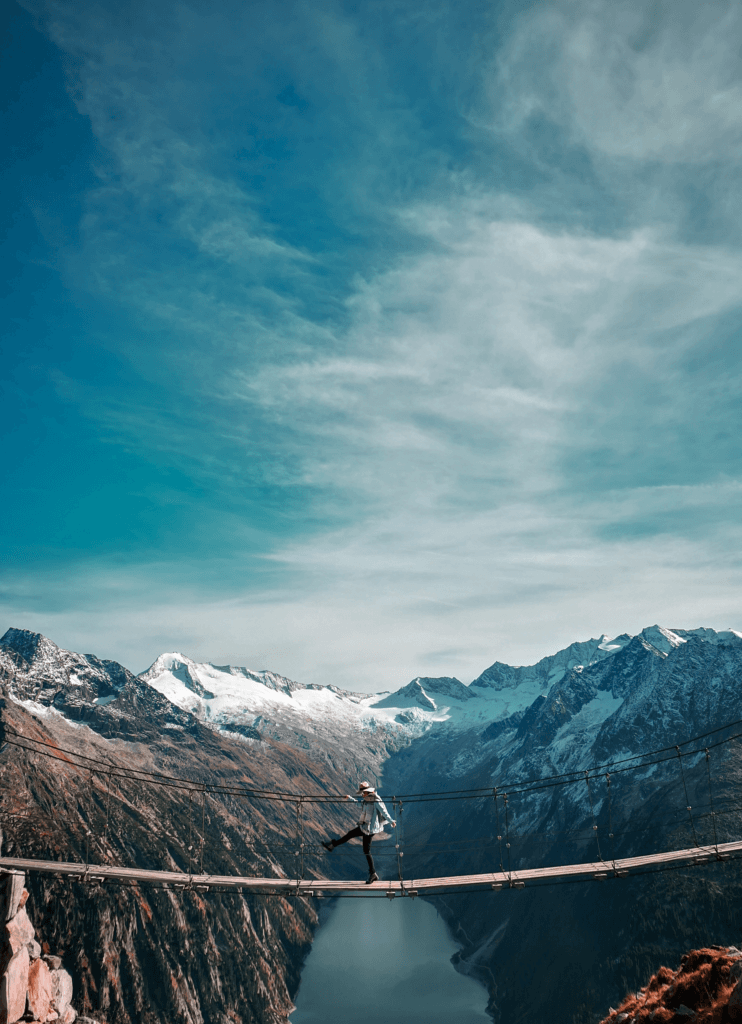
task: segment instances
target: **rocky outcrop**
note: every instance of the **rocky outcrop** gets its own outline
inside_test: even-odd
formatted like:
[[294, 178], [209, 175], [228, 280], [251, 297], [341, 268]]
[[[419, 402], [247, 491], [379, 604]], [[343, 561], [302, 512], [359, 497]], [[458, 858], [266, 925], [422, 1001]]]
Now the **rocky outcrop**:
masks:
[[742, 954], [735, 946], [702, 948], [688, 953], [681, 959], [679, 968], [675, 971], [663, 966], [652, 977], [647, 985], [628, 995], [617, 1009], [612, 1009], [600, 1024], [644, 1024], [651, 1021], [655, 1024], [682, 1024], [693, 1021], [703, 1024], [728, 1024], [735, 1021], [742, 1021]]
[[0, 940], [0, 1024], [14, 1024], [22, 1018], [32, 1024], [49, 1024], [56, 1021], [60, 1024], [73, 1024], [78, 1015], [71, 1005], [73, 988], [71, 975], [61, 967], [61, 958], [48, 954], [42, 955], [42, 947], [36, 939], [35, 931], [26, 907], [29, 894], [24, 885], [24, 875], [19, 872], [0, 872], [0, 918], [4, 918]]

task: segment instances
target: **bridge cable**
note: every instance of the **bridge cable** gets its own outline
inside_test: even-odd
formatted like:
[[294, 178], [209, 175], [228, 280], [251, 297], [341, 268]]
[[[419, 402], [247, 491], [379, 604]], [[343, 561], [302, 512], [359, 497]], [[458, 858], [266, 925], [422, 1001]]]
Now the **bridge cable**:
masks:
[[707, 772], [709, 791], [711, 815], [713, 827], [714, 838], [714, 842], [717, 858], [719, 857], [718, 840], [716, 822], [716, 813], [714, 808], [710, 770], [710, 754], [708, 748], [706, 748], [705, 753], [706, 766]]
[[[398, 876], [402, 893], [405, 894], [402, 865], [402, 859], [404, 852], [400, 850], [402, 839], [402, 826], [403, 804], [401, 798], [398, 802], [395, 797], [393, 801], [393, 807], [395, 807], [395, 812], [397, 824], [396, 846], [397, 858]], [[396, 807], [397, 801], [399, 806], [398, 815], [396, 812]]]
[[[141, 782], [147, 782], [147, 775], [153, 784], [165, 785], [169, 788], [186, 789], [192, 790], [195, 785], [188, 780], [179, 780], [173, 777], [164, 776], [159, 773], [148, 773], [138, 769], [130, 770], [122, 769], [117, 766], [113, 766], [109, 763], [102, 762], [79, 753], [70, 751], [73, 755], [93, 763], [87, 766], [92, 776], [93, 770], [92, 764], [100, 764], [106, 769], [106, 773], [117, 778], [121, 777]], [[241, 788], [237, 789], [217, 786], [213, 786], [208, 790], [211, 792], [225, 794], [231, 793], [233, 795], [247, 796], [247, 792]], [[256, 798], [261, 799], [273, 799], [284, 800], [288, 798], [287, 794], [272, 793], [269, 791], [248, 791], [254, 793]], [[533, 792], [546, 788], [552, 788], [553, 785], [567, 785], [580, 780], [572, 779], [568, 779], [566, 774], [559, 776], [553, 776], [554, 779], [562, 779], [562, 782], [556, 782], [546, 786], [533, 786], [531, 790]], [[8, 740], [11, 745], [19, 747], [29, 752], [33, 752], [38, 755], [54, 757], [58, 759], [56, 755], [42, 751], [33, 748], [25, 747], [18, 743]], [[620, 772], [631, 771], [649, 767], [647, 763], [632, 765], [627, 767], [614, 769], [614, 774]], [[708, 746], [705, 750], [730, 743], [734, 740], [739, 738], [739, 735], [733, 735]], [[680, 762], [680, 767], [687, 798], [687, 790], [682, 763], [682, 755], [679, 749], [679, 745], [676, 745], [675, 749]], [[452, 793], [447, 798], [463, 798], [467, 793], [472, 794], [481, 792], [482, 791], [458, 791], [460, 795]], [[311, 796], [304, 799], [309, 799], [313, 802], [331, 802], [336, 798], [321, 796], [318, 800]], [[37, 740], [32, 740], [32, 742], [45, 746], [51, 746], [43, 741]], [[658, 761], [652, 763], [661, 763], [675, 758], [663, 758]], [[698, 750], [696, 751], [688, 751], [687, 755], [693, 756], [693, 755], [702, 751]], [[693, 823], [693, 818], [691, 813], [690, 817], [693, 830], [695, 837], [695, 827]], [[146, 777], [137, 779], [133, 772]], [[16, 733], [21, 739], [28, 740], [29, 738]], [[636, 755], [634, 759], [635, 760], [647, 755]], [[77, 767], [85, 769], [84, 765], [75, 765]], [[711, 732], [717, 732], [726, 727], [721, 727], [721, 729], [714, 730]], [[522, 786], [528, 785], [528, 782], [518, 784]], [[620, 760], [612, 764], [622, 764]], [[545, 780], [532, 780], [535, 781], [547, 781]], [[439, 799], [447, 799], [444, 796]], [[202, 784], [204, 791], [206, 787]], [[588, 769], [587, 771], [594, 770], [596, 769]], [[662, 748], [666, 750], [670, 748]], [[176, 785], [179, 781], [180, 785]]]
[[505, 807], [506, 831], [506, 844], [508, 864], [508, 872], [510, 884], [512, 885], [511, 847], [510, 843], [509, 826], [509, 819], [508, 798], [507, 794], [503, 794], [503, 798]]
[[497, 837], [499, 848], [500, 870], [504, 874], [503, 856], [502, 849], [502, 840], [498, 802], [498, 791], [497, 787], [494, 787], [494, 794], [496, 814], [497, 830]]
[[200, 874], [203, 874], [204, 847], [205, 845], [205, 811], [206, 787], [204, 786], [202, 790], [202, 828], [201, 839], [200, 862]]
[[689, 801], [689, 797], [682, 762], [682, 758], [679, 746], [676, 746], [677, 753], [681, 774], [688, 813], [691, 825], [695, 846], [700, 846], [696, 833], [692, 815], [692, 808]]
[[[200, 785], [179, 777], [132, 768], [122, 768], [78, 752], [65, 749], [44, 741], [24, 736], [9, 726], [7, 730], [20, 739], [43, 746], [50, 747], [61, 753], [66, 753], [85, 761], [86, 765], [75, 765], [82, 768], [99, 765], [116, 776], [183, 790], [189, 787], [200, 789]], [[514, 782], [524, 792], [534, 792], [559, 785], [568, 785], [580, 781], [581, 770]], [[296, 794], [280, 791], [248, 789], [244, 787], [211, 785], [209, 792], [242, 796], [253, 796], [260, 799], [287, 801], [296, 799]], [[635, 755], [588, 769], [595, 773], [604, 768], [612, 768], [615, 773], [646, 768], [675, 758], [661, 758], [657, 761], [620, 768], [615, 767], [628, 761], [635, 761], [674, 749], [678, 750], [679, 744]], [[417, 802], [465, 798], [480, 799], [491, 791], [487, 788], [406, 795], [405, 799]], [[304, 798], [315, 802], [345, 802], [346, 797], [318, 794], [312, 794]], [[685, 745], [729, 728], [742, 722], [738, 720], [685, 741], [680, 745]], [[709, 745], [707, 749], [723, 745], [741, 737], [741, 732]], [[7, 744], [38, 754], [45, 752], [6, 739]], [[701, 752], [703, 748], [695, 751], [687, 751], [687, 755]], [[57, 754], [45, 754], [56, 759], [60, 759]]]
[[109, 840], [108, 835], [110, 812], [110, 787], [111, 779], [110, 772], [107, 776], [106, 803], [106, 815], [104, 831], [104, 841], [108, 844]]
[[93, 774], [92, 769], [90, 769], [89, 776], [88, 820], [86, 830], [86, 873], [89, 866], [90, 854], [90, 843], [93, 808]]
[[599, 860], [603, 861], [599, 840], [598, 827], [595, 816], [593, 802], [589, 782], [589, 774], [587, 770], [585, 772], [585, 779], [588, 795], [592, 819], [593, 823], [592, 827], [596, 840]]
[[[280, 791], [246, 789], [242, 787], [213, 786], [213, 791], [240, 795], [244, 793], [259, 795], [269, 799], [296, 799], [296, 794]], [[453, 791], [440, 791], [431, 793], [409, 794], [404, 797], [408, 800], [419, 797], [443, 797], [470, 796], [474, 799], [477, 794], [487, 795], [489, 787], [485, 788]], [[75, 751], [65, 750], [42, 740], [38, 740], [23, 736], [8, 726], [9, 731], [14, 735], [31, 742], [48, 747], [55, 746], [59, 751], [71, 754], [93, 764], [98, 764], [110, 770], [111, 764]], [[184, 789], [186, 785], [193, 785], [189, 780], [134, 768], [126, 769], [129, 773], [155, 780], [162, 780], [163, 785], [167, 782], [181, 783]], [[652, 751], [645, 752], [602, 765], [594, 766], [588, 770], [596, 772], [603, 768], [609, 768], [630, 761], [677, 749], [677, 744]], [[541, 777], [514, 783], [514, 785], [525, 786], [538, 782], [545, 782], [562, 779], [568, 780], [570, 776], [580, 776], [584, 770], [575, 770], [570, 772]], [[685, 741], [679, 745], [685, 745], [738, 724], [733, 722]], [[340, 796], [335, 797], [322, 794], [312, 794], [309, 799], [325, 802], [334, 802], [340, 800]], [[737, 734], [710, 746], [714, 747], [737, 738], [742, 734]], [[633, 770], [650, 765], [635, 765], [623, 770]], [[580, 779], [571, 779], [572, 783]], [[347, 797], [342, 796], [343, 803]]]
[[614, 873], [616, 869], [615, 859], [615, 848], [614, 833], [612, 823], [612, 812], [610, 783], [610, 773], [606, 773], [607, 795], [609, 822], [609, 838], [611, 842], [611, 858], [612, 858]]
[[192, 878], [193, 870], [193, 840], [192, 835], [193, 831], [192, 802], [193, 791], [189, 788], [189, 801], [188, 806], [189, 810], [188, 817], [189, 822], [188, 843], [189, 874]]
[[305, 878], [304, 855], [305, 846], [304, 825], [304, 819], [303, 796], [300, 804], [302, 813], [300, 818], [301, 830], [301, 843], [300, 847], [301, 851], [301, 878]]
[[297, 822], [297, 879], [304, 879], [304, 842], [303, 819], [302, 813], [303, 805], [303, 797], [300, 797], [296, 804]]

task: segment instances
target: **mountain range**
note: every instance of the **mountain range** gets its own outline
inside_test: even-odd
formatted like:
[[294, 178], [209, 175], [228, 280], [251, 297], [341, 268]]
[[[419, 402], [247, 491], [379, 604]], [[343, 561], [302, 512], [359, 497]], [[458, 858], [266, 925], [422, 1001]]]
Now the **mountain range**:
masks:
[[[511, 866], [628, 855], [697, 842], [739, 838], [739, 753], [734, 731], [722, 728], [742, 717], [742, 633], [732, 630], [651, 628], [636, 634], [577, 642], [529, 667], [493, 663], [468, 685], [452, 677], [420, 677], [391, 693], [366, 694], [292, 681], [274, 672], [198, 663], [179, 653], [164, 653], [139, 677], [114, 662], [62, 650], [41, 634], [10, 628], [0, 642], [3, 729], [114, 764], [161, 772], [197, 782], [235, 780], [258, 789], [343, 793], [364, 776], [388, 795], [479, 790], [472, 798], [407, 802], [400, 832], [409, 877], [490, 871], [508, 859]], [[488, 985], [492, 1018], [504, 1022], [592, 1022], [661, 966], [662, 957], [713, 943], [737, 941], [742, 879], [735, 861], [659, 875], [485, 897], [445, 896], [435, 900], [462, 947], [456, 966]], [[79, 963], [76, 987], [110, 1021], [286, 1021], [318, 916], [308, 901], [126, 890], [99, 892], [74, 884], [62, 919], [43, 921], [56, 946], [70, 949]], [[293, 875], [297, 869], [297, 829], [292, 805], [209, 797], [200, 823], [184, 793], [132, 782], [104, 790], [80, 771], [8, 744], [0, 765], [2, 825], [13, 849], [28, 855], [78, 859], [92, 842], [95, 856], [108, 862], [183, 867], [203, 845], [206, 871]], [[349, 850], [327, 859], [319, 840], [350, 825], [348, 811], [339, 806], [306, 818], [306, 874], [358, 872], [358, 858]], [[591, 786], [578, 776], [525, 794], [523, 779], [548, 779], [618, 762], [635, 770], [593, 773]], [[49, 888], [64, 883], [36, 878], [31, 896], [42, 906], [58, 906]], [[657, 764], [637, 770], [636, 754], [668, 747], [671, 755]], [[708, 759], [685, 741], [715, 729]], [[147, 995], [162, 987], [169, 997], [149, 1011]], [[379, 859], [383, 870], [398, 870], [391, 852]]]

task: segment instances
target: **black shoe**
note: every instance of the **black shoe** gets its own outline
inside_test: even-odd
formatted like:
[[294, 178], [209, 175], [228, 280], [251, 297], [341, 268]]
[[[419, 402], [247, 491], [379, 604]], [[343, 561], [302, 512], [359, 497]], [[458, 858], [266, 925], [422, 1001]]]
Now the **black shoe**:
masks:
[[371, 872], [366, 882], [367, 885], [375, 882], [379, 880], [378, 876], [375, 872]]
[[332, 852], [334, 849], [334, 843], [331, 841], [322, 841], [321, 845], [329, 852]]

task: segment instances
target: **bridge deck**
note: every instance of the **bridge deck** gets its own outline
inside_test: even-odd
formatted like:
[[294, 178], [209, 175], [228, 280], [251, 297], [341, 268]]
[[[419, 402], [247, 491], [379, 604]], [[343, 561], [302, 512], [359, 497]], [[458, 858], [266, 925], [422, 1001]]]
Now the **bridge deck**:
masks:
[[482, 889], [521, 888], [529, 884], [566, 880], [581, 880], [600, 879], [638, 872], [654, 866], [703, 863], [726, 858], [742, 851], [742, 840], [716, 846], [706, 846], [610, 861], [599, 861], [555, 867], [522, 869], [517, 871], [419, 879], [380, 881], [367, 886], [363, 882], [320, 879], [260, 878], [183, 873], [70, 862], [45, 861], [0, 856], [0, 870], [34, 871], [98, 882], [112, 881], [141, 882], [176, 888], [195, 888], [200, 891], [210, 888], [247, 890], [256, 893], [270, 893], [287, 895], [330, 896], [346, 893], [369, 896], [432, 894], [441, 891]]

